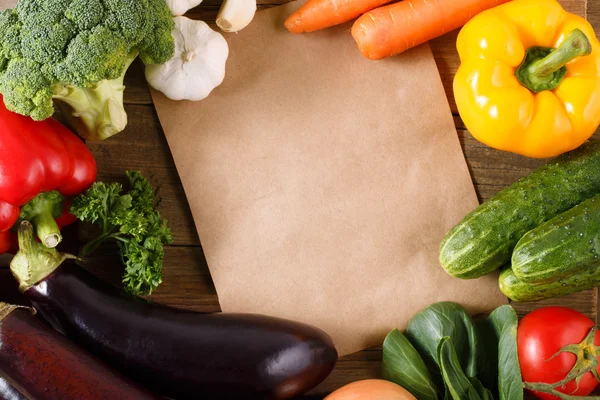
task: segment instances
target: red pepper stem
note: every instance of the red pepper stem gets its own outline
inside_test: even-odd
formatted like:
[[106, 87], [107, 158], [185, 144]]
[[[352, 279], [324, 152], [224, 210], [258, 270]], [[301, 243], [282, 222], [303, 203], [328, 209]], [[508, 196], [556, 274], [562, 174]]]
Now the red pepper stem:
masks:
[[56, 191], [40, 193], [21, 208], [20, 219], [29, 221], [34, 225], [37, 235], [44, 245], [49, 248], [54, 248], [61, 242], [62, 238], [59, 227], [56, 223], [55, 219], [61, 216], [63, 208], [63, 203], [65, 198]]
[[31, 220], [31, 222], [35, 227], [37, 235], [46, 247], [53, 248], [57, 246], [62, 240], [62, 236], [53, 216], [49, 213], [41, 213]]

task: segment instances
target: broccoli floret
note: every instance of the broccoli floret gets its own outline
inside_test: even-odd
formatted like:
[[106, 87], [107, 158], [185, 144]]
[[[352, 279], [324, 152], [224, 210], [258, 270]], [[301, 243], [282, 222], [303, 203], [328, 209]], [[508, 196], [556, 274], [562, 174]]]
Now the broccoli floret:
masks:
[[73, 0], [65, 12], [65, 16], [71, 21], [73, 21], [80, 30], [88, 30], [100, 24], [106, 18], [104, 6], [100, 0]]
[[[168, 19], [160, 19], [156, 20], [154, 26], [155, 32], [151, 35], [144, 37], [138, 46], [140, 53], [140, 57], [144, 64], [161, 64], [173, 57], [173, 51], [174, 41], [172, 33], [174, 26], [172, 17]], [[149, 7], [153, 10], [153, 14], [159, 15], [172, 14], [169, 8], [164, 0], [148, 0]]]
[[[151, 29], [156, 29], [160, 27], [156, 25], [162, 19], [151, 20], [147, 15], [165, 15], [156, 12], [157, 10], [150, 5], [148, 0], [103, 0], [113, 19], [117, 21], [120, 33], [124, 36], [127, 41], [138, 44], [142, 39], [148, 35], [153, 36]], [[168, 20], [172, 20], [170, 12]], [[159, 0], [161, 1], [166, 4], [164, 0]]]
[[67, 8], [71, 2], [71, 0], [19, 0], [15, 9], [22, 24], [28, 27], [33, 27], [37, 25], [52, 25], [61, 21]]
[[9, 61], [6, 69], [2, 74], [0, 80], [0, 92], [5, 93], [10, 93], [10, 96], [5, 96], [4, 101], [7, 108], [20, 114], [27, 115], [36, 120], [42, 120], [53, 114], [52, 97], [53, 93], [49, 82], [44, 76], [37, 63], [31, 60], [22, 59], [14, 59]]
[[21, 58], [21, 44], [20, 46], [21, 37], [20, 33], [21, 27], [17, 13], [13, 10], [9, 9], [0, 11], [0, 60], [4, 59], [4, 65], [5, 67], [9, 59]]
[[53, 116], [53, 99], [77, 131], [86, 139], [103, 139], [124, 129], [127, 119], [123, 105], [123, 78], [129, 66], [139, 54], [144, 63], [164, 63], [174, 55], [173, 20], [165, 0], [19, 0], [16, 9], [0, 11], [0, 90], [7, 108], [15, 112], [40, 120]]
[[23, 29], [21, 35], [21, 49], [23, 58], [35, 61], [41, 64], [50, 64], [58, 62], [64, 57], [65, 49], [74, 34], [72, 30], [67, 26], [58, 23], [53, 25], [39, 25]]
[[130, 51], [127, 43], [121, 35], [103, 26], [96, 26], [92, 30], [82, 32], [70, 42], [67, 51], [67, 56], [54, 67], [53, 75], [61, 82], [66, 82], [78, 87], [85, 87], [96, 86], [99, 81], [106, 79], [110, 80], [118, 78], [123, 71], [126, 63], [126, 58]]

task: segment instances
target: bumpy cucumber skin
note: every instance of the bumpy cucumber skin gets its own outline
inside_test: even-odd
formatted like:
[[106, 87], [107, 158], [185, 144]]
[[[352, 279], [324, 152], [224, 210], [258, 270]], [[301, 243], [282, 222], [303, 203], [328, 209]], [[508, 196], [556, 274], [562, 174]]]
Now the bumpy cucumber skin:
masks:
[[600, 265], [600, 195], [597, 195], [562, 213], [530, 231], [521, 238], [514, 249], [511, 262], [513, 272], [521, 282], [533, 284], [549, 283], [569, 276], [588, 267], [595, 267]]
[[537, 285], [528, 284], [519, 280], [510, 267], [506, 267], [500, 274], [499, 279], [499, 287], [503, 294], [512, 300], [517, 302], [536, 301], [545, 299], [554, 298], [600, 286], [600, 268], [596, 267], [590, 267], [583, 270], [566, 278], [549, 283]]
[[448, 274], [457, 278], [468, 279], [479, 278], [510, 262], [512, 251], [519, 240], [524, 234], [560, 213], [569, 209], [600, 192], [600, 142], [591, 142], [553, 160], [499, 193], [478, 207], [447, 233], [440, 246], [439, 261]]

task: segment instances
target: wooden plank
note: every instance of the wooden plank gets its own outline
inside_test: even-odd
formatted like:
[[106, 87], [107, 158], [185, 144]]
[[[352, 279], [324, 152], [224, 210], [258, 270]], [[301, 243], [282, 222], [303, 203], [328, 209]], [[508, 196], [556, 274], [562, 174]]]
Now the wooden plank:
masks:
[[140, 170], [158, 190], [158, 194], [161, 199], [159, 210], [164, 218], [166, 218], [173, 233], [175, 245], [199, 245], [199, 241], [182, 185], [176, 170], [175, 165], [154, 108], [150, 106], [132, 105], [126, 105], [126, 109], [130, 122], [125, 131], [108, 140], [100, 142], [89, 142], [88, 146], [94, 155], [98, 168], [98, 180], [109, 182], [115, 181], [126, 182], [125, 171], [129, 169]]
[[[148, 299], [175, 307], [193, 310], [200, 312], [221, 312], [215, 289], [201, 247], [176, 247], [172, 246], [165, 249], [165, 256], [163, 272], [163, 283]], [[117, 246], [103, 246], [102, 251], [87, 260], [84, 267], [102, 279], [116, 286], [121, 286], [121, 276], [124, 271], [120, 261]]]

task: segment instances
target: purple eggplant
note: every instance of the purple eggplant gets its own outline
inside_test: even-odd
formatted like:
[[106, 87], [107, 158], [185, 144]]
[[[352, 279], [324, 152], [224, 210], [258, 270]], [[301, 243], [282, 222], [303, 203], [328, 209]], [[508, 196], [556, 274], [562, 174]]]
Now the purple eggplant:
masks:
[[0, 376], [5, 378], [0, 382], [0, 398], [14, 400], [26, 399], [39, 400], [62, 400], [71, 399], [104, 400], [126, 399], [137, 400], [159, 400], [157, 396], [110, 369], [102, 362], [78, 347], [62, 335], [46, 325], [29, 310], [0, 302]]
[[326, 378], [332, 370], [337, 360], [337, 353], [331, 338], [320, 329], [301, 323], [261, 315], [220, 313], [206, 314], [176, 309], [127, 295], [118, 289], [100, 280], [54, 249], [47, 249], [36, 241], [29, 223], [25, 222], [19, 228], [20, 250], [11, 263], [11, 268], [25, 296], [48, 322], [56, 329], [131, 378], [163, 395], [177, 399], [191, 398], [224, 399], [287, 399], [308, 391]]

